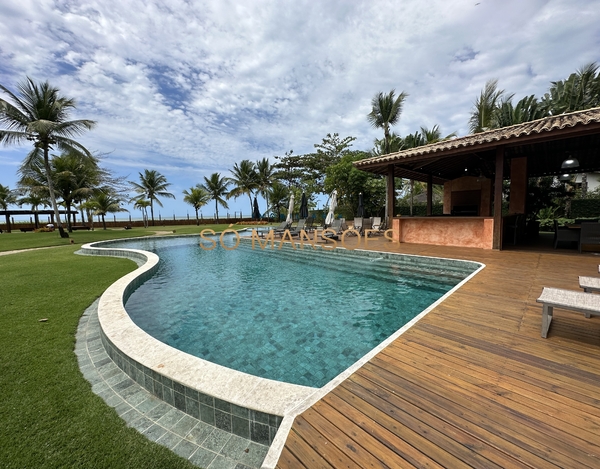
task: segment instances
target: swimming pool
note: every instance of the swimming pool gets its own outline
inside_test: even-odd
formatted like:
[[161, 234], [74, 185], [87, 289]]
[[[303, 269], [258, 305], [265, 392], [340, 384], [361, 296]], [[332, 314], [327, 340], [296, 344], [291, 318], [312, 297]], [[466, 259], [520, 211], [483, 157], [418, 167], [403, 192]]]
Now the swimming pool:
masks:
[[171, 346], [214, 363], [265, 378], [312, 387], [321, 387], [400, 328], [479, 267], [476, 263], [361, 251], [296, 249], [252, 249], [250, 242], [242, 242], [236, 250], [226, 250], [220, 247], [209, 251], [200, 248], [196, 237], [118, 241], [110, 244], [115, 247], [134, 248], [155, 252], [160, 258], [157, 272], [130, 295], [125, 306], [133, 321], [150, 335]]

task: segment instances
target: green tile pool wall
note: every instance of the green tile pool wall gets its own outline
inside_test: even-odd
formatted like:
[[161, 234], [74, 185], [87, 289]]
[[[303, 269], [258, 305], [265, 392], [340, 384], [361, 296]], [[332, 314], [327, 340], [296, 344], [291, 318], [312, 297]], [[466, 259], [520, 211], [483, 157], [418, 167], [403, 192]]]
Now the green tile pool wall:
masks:
[[[282, 417], [257, 411], [239, 406], [202, 393], [175, 381], [143, 365], [125, 354], [112, 343], [101, 329], [101, 339], [107, 353], [112, 361], [132, 379], [158, 398], [186, 413], [202, 421], [219, 429], [264, 445], [271, 444], [282, 421]], [[140, 265], [147, 261], [147, 255], [126, 249], [101, 248], [101, 243], [95, 243], [92, 248], [86, 248], [80, 254], [130, 258]], [[152, 268], [140, 274], [125, 288], [123, 301], [125, 302], [132, 292], [154, 274], [159, 265]]]
[[124, 354], [101, 332], [102, 343], [109, 356], [121, 370], [155, 396], [182, 411], [210, 425], [233, 434], [260, 444], [267, 445], [271, 444], [282, 421], [282, 417], [253, 410], [236, 405], [202, 393], [196, 390], [181, 384], [143, 365]]

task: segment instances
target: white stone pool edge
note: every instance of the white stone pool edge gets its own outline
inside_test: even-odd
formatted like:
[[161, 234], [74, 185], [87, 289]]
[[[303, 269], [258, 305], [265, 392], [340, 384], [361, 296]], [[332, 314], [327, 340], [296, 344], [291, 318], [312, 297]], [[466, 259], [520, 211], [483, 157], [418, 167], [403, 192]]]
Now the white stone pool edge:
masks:
[[[116, 281], [101, 296], [98, 308], [98, 316], [102, 330], [107, 337], [121, 352], [150, 369], [172, 380], [203, 393], [245, 408], [283, 417], [263, 464], [263, 469], [274, 469], [280, 456], [295, 418], [316, 403], [405, 332], [483, 269], [486, 265], [479, 262], [445, 258], [436, 259], [478, 263], [478, 268], [426, 309], [372, 350], [321, 388], [314, 388], [261, 378], [215, 364], [173, 348], [157, 340], [135, 325], [125, 310], [124, 301], [127, 290], [156, 269], [160, 258], [155, 254], [147, 251], [125, 248], [101, 247], [104, 242], [84, 244], [81, 248], [82, 253], [92, 255], [124, 257], [144, 262], [140, 267]], [[151, 238], [172, 238], [153, 236]]]
[[82, 245], [81, 250], [83, 254], [124, 257], [146, 261], [140, 267], [116, 281], [101, 296], [98, 307], [98, 316], [102, 330], [106, 336], [121, 352], [137, 362], [161, 375], [190, 388], [241, 407], [275, 415], [283, 416], [317, 390], [313, 388], [261, 378], [215, 364], [176, 349], [150, 336], [133, 322], [124, 307], [124, 299], [127, 289], [156, 268], [160, 258], [155, 254], [147, 251], [125, 248], [101, 247], [104, 241]]

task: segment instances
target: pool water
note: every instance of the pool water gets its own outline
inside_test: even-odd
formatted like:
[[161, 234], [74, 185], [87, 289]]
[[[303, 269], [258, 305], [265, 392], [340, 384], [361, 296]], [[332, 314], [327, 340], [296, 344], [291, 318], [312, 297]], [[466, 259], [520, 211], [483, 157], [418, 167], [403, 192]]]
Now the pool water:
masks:
[[[132, 240], [115, 242], [111, 246], [136, 248], [155, 252], [160, 258], [158, 272], [131, 294], [125, 306], [133, 321], [146, 332], [166, 344], [206, 360], [260, 377], [313, 387], [321, 387], [412, 319], [480, 266], [474, 263], [447, 260], [341, 250], [329, 251], [285, 247], [280, 250], [253, 248], [250, 242], [243, 240], [236, 249], [226, 250], [219, 246], [212, 250], [201, 250], [198, 237]], [[233, 240], [229, 237], [225, 245], [233, 246]]]

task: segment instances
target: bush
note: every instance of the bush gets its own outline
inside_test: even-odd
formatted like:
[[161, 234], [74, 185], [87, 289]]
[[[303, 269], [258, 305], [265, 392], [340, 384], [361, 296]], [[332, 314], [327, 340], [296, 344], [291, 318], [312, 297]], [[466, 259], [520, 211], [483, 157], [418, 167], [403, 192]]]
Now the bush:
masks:
[[600, 218], [600, 199], [575, 199], [571, 201], [571, 211], [570, 216], [573, 218]]

